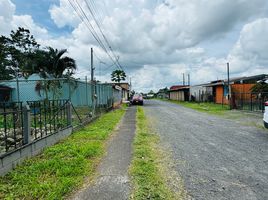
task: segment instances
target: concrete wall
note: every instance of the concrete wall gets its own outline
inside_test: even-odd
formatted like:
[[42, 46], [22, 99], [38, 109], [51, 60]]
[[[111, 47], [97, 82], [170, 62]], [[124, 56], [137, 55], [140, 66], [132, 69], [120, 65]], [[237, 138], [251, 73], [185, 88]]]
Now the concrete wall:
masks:
[[3, 176], [14, 168], [19, 164], [23, 162], [26, 158], [29, 158], [38, 154], [45, 148], [53, 145], [59, 141], [60, 140], [68, 136], [72, 133], [72, 127], [70, 127], [53, 134], [45, 137], [39, 140], [33, 142], [21, 147], [21, 148], [15, 150], [2, 156], [0, 156], [0, 176]]

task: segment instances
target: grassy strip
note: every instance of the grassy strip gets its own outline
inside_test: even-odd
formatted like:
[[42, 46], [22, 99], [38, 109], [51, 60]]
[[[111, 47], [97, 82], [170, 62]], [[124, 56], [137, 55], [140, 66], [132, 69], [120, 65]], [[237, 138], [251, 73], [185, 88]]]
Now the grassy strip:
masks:
[[146, 199], [176, 199], [170, 188], [168, 186], [165, 179], [160, 170], [161, 167], [159, 163], [160, 157], [159, 152], [156, 146], [159, 140], [159, 138], [156, 134], [152, 134], [150, 130], [142, 108], [138, 106], [137, 117], [137, 129], [135, 138], [134, 143], [134, 157], [130, 169], [130, 173], [132, 177], [133, 181], [134, 188], [132, 196], [133, 199], [141, 200]]
[[[208, 113], [211, 114], [222, 115], [226, 114], [224, 113], [229, 110], [229, 106], [227, 105], [218, 104], [212, 103], [202, 102], [204, 103], [191, 102], [183, 101], [169, 100], [165, 100], [163, 101], [167, 101], [181, 105], [195, 110]], [[162, 98], [161, 100], [163, 100]]]
[[96, 163], [102, 156], [105, 150], [105, 142], [108, 137], [122, 117], [125, 112], [124, 109], [120, 109], [113, 112], [107, 113], [91, 124], [79, 131], [73, 134], [68, 138], [53, 146], [45, 149], [43, 153], [38, 156], [27, 160], [20, 166], [5, 176], [0, 179], [0, 199], [64, 199], [62, 198], [83, 183], [84, 178], [92, 176], [96, 167]]

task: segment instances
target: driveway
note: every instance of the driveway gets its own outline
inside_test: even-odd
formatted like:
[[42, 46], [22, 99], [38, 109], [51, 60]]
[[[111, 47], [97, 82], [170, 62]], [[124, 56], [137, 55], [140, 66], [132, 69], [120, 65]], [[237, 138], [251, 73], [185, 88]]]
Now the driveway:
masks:
[[148, 118], [152, 120], [154, 127], [159, 134], [161, 139], [161, 144], [168, 148], [171, 152], [176, 163], [176, 170], [183, 178], [186, 190], [192, 198], [197, 199], [215, 200], [226, 199], [243, 200], [268, 199], [268, 131], [251, 126], [243, 125], [235, 120], [227, 119], [203, 113], [172, 103], [154, 100], [145, 101], [144, 109]]

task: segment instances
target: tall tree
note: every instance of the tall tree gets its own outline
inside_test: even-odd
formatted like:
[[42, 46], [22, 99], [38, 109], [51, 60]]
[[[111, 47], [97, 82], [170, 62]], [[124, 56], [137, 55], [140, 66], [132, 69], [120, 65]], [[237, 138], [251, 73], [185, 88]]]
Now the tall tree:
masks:
[[9, 37], [3, 36], [0, 37], [1, 49], [1, 70], [5, 69], [9, 70], [8, 74], [12, 77], [16, 76], [18, 72], [19, 73], [25, 76], [29, 75], [29, 66], [31, 66], [34, 60], [34, 55], [36, 50], [38, 50], [40, 46], [36, 41], [33, 36], [34, 35], [31, 35], [29, 30], [21, 27], [20, 27], [15, 31], [11, 31], [11, 33]]
[[111, 80], [115, 82], [120, 83], [120, 82], [125, 80], [126, 79], [126, 75], [124, 71], [122, 70], [114, 70], [111, 75]]
[[7, 48], [6, 45], [5, 38], [1, 37], [0, 38], [0, 80], [7, 80], [12, 79], [12, 70], [9, 65], [8, 54]]

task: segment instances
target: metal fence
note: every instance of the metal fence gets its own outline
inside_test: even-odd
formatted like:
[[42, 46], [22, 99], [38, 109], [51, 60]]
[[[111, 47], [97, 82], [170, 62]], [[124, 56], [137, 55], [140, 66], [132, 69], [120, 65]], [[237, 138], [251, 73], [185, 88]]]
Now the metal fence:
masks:
[[44, 101], [27, 101], [28, 105], [23, 106], [23, 102], [10, 104], [11, 103], [0, 103], [1, 108], [0, 115], [0, 155], [9, 152], [34, 141], [55, 133], [66, 128], [71, 125], [70, 118], [68, 122], [68, 110], [70, 105], [68, 100], [60, 100], [50, 101], [46, 100]]
[[31, 134], [32, 140], [35, 140], [56, 132], [65, 128], [68, 126], [67, 117], [67, 104], [68, 100], [53, 100], [49, 101], [43, 100], [45, 101], [29, 101], [27, 102], [29, 106], [30, 110], [31, 118]]
[[15, 149], [23, 145], [23, 120], [22, 103], [14, 102], [12, 103], [0, 103], [0, 152], [7, 152], [11, 150]]
[[[14, 80], [0, 81], [0, 109], [0, 155], [4, 154], [20, 147], [30, 142], [43, 138], [67, 127], [72, 123], [73, 126], [83, 124], [89, 121], [95, 116], [112, 108], [115, 102], [121, 102], [122, 94], [113, 88], [111, 84], [93, 82], [89, 82], [86, 77], [82, 80], [64, 78], [58, 79], [43, 79], [35, 75], [26, 79], [22, 78]], [[30, 135], [25, 134], [28, 125]]]
[[[46, 99], [50, 100], [67, 99], [71, 101], [74, 106], [97, 106], [95, 107], [106, 105], [110, 103], [113, 98], [112, 85], [110, 84], [94, 82], [93, 83], [89, 82], [86, 78], [82, 80], [64, 78], [56, 79], [43, 79], [38, 76], [30, 76], [28, 79], [22, 78], [14, 80], [0, 81], [0, 102], [18, 102], [37, 101]], [[92, 105], [94, 101], [95, 105]]]
[[231, 98], [230, 104], [232, 109], [246, 110], [251, 111], [264, 112], [264, 102], [268, 101], [268, 93], [264, 93], [232, 93]]

